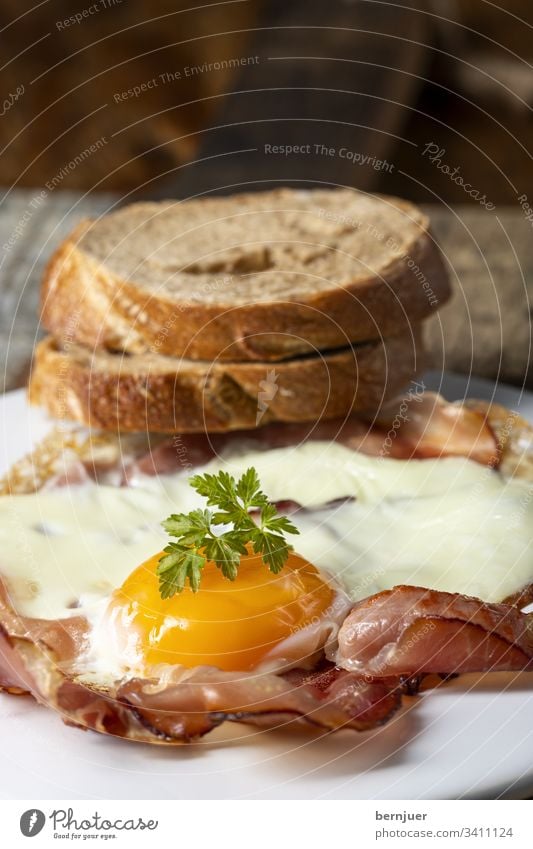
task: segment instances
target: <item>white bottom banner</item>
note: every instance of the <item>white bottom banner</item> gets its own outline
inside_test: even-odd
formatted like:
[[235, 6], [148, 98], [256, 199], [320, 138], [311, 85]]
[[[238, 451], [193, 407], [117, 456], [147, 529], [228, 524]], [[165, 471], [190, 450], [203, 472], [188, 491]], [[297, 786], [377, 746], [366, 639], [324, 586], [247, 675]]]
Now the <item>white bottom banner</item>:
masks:
[[117, 801], [30, 802], [0, 801], [1, 824], [1, 845], [7, 848], [30, 845], [38, 849], [70, 841], [80, 844], [153, 847], [182, 846], [223, 849], [267, 849], [289, 847], [320, 849], [338, 844], [359, 849], [369, 847], [467, 847], [533, 847], [532, 803], [521, 801], [389, 801], [385, 802], [351, 801]]

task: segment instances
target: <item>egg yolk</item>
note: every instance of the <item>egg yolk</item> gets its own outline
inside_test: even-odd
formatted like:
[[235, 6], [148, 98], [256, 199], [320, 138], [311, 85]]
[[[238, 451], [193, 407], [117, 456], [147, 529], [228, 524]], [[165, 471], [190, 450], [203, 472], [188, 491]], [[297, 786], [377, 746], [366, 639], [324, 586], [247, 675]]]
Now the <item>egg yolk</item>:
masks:
[[200, 590], [194, 594], [188, 584], [183, 591], [169, 599], [161, 599], [156, 571], [161, 552], [135, 569], [112, 597], [107, 612], [118, 648], [126, 662], [133, 666], [162, 663], [181, 664], [186, 666], [213, 665], [224, 670], [250, 670], [257, 666], [275, 646], [320, 617], [333, 602], [334, 592], [324, 581], [315, 567], [297, 555], [291, 554], [280, 574], [272, 574], [259, 555], [251, 554], [242, 557], [237, 578], [233, 582], [225, 578], [213, 562], [207, 562], [203, 569]]

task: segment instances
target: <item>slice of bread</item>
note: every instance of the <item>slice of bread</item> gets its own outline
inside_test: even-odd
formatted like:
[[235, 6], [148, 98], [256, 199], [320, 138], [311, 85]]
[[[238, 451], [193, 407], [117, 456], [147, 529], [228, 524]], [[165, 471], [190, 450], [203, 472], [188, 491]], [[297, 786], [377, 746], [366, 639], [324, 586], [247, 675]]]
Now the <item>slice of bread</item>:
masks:
[[371, 415], [379, 410], [383, 402], [394, 396], [423, 366], [420, 327], [415, 327], [413, 332], [320, 355], [309, 355], [276, 364], [254, 362], [196, 361], [153, 354], [125, 355], [70, 344], [64, 348], [50, 336], [37, 346], [29, 387], [30, 402], [44, 406], [55, 418], [75, 420], [96, 428], [127, 431], [179, 432], [224, 431], [254, 427], [273, 421], [296, 422], [334, 418], [356, 412]]
[[57, 251], [50, 262], [42, 285], [42, 322], [59, 339], [133, 353], [154, 353], [203, 360], [252, 360], [273, 361], [408, 332], [409, 324], [430, 315], [451, 293], [443, 262], [429, 231], [429, 219], [414, 205], [391, 197], [373, 196], [347, 189], [309, 191], [284, 189], [267, 192], [179, 202], [141, 203], [127, 206], [94, 222], [84, 221]]

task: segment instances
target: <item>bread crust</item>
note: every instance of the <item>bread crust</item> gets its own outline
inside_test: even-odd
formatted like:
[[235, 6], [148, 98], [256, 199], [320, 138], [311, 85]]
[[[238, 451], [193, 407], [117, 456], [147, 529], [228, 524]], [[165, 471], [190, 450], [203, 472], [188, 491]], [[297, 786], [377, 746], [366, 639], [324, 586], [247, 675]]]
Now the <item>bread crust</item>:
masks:
[[217, 432], [251, 428], [273, 421], [294, 422], [336, 418], [354, 412], [372, 416], [423, 368], [421, 329], [416, 327], [414, 332], [318, 356], [307, 356], [273, 366], [269, 363], [220, 361], [208, 363], [151, 355], [125, 356], [69, 345], [67, 350], [49, 336], [37, 346], [29, 386], [30, 403], [43, 406], [54, 418], [74, 420], [94, 428], [105, 430], [196, 433], [208, 431]]
[[[84, 345], [136, 353], [150, 352], [199, 360], [243, 360], [278, 361], [319, 350], [326, 350], [408, 332], [410, 325], [426, 317], [448, 299], [450, 291], [447, 273], [430, 231], [428, 218], [416, 210], [421, 224], [418, 238], [408, 246], [406, 257], [398, 256], [383, 267], [381, 273], [340, 280], [327, 289], [296, 298], [288, 290], [286, 299], [264, 300], [232, 306], [192, 300], [172, 301], [164, 291], [145, 291], [133, 281], [122, 279], [83, 250], [79, 243], [93, 222], [83, 221], [55, 252], [46, 269], [41, 290], [41, 321], [58, 339], [66, 338]], [[391, 199], [397, 207], [410, 211], [410, 204]], [[247, 196], [234, 196], [237, 203]]]

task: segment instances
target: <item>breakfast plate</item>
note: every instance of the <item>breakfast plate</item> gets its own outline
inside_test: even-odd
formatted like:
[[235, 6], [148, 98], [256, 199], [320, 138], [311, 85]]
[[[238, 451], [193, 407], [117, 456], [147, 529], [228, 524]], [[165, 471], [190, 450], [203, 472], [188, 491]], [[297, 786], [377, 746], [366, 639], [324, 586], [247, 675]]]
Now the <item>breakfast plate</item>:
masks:
[[[188, 747], [168, 748], [124, 741], [74, 729], [59, 722], [57, 716], [24, 697], [13, 698], [0, 694], [0, 716], [3, 732], [4, 782], [1, 791], [4, 798], [225, 799], [379, 799], [523, 797], [533, 789], [531, 758], [533, 691], [533, 673], [495, 673], [462, 676], [415, 700], [407, 699], [404, 707], [386, 726], [362, 733], [347, 730], [330, 735], [280, 729], [267, 732], [228, 723]], [[23, 391], [6, 394], [0, 401], [2, 432], [0, 467], [1, 473], [45, 435], [52, 423], [39, 411], [27, 407]], [[424, 379], [425, 385], [452, 400], [469, 396], [496, 400], [533, 421], [533, 396], [511, 388], [449, 375], [429, 374]]]

